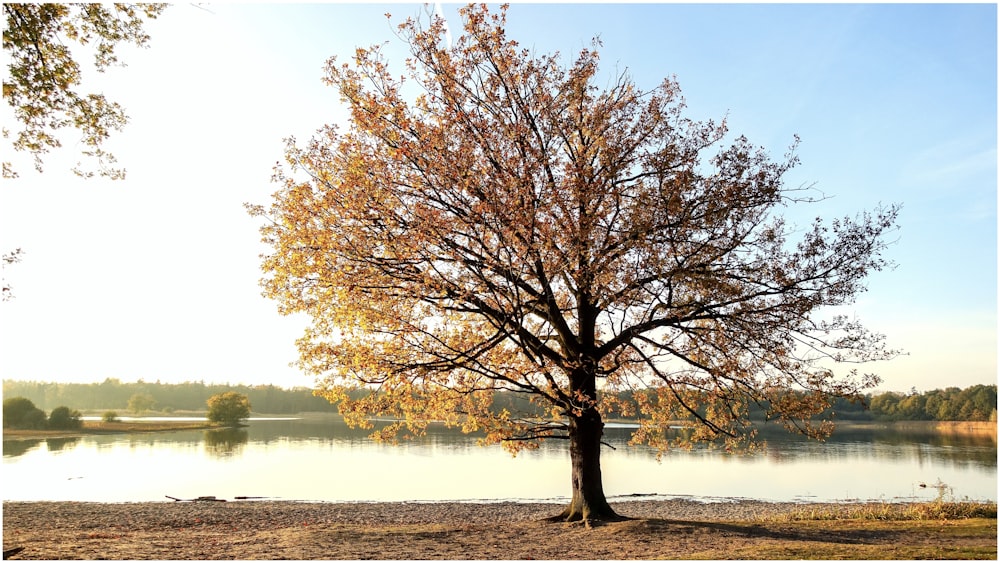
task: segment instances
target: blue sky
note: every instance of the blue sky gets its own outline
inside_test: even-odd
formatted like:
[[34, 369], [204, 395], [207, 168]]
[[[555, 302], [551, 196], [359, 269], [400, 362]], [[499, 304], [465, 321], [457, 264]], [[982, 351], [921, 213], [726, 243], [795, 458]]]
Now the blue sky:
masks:
[[[150, 27], [150, 49], [123, 51], [129, 66], [86, 79], [128, 108], [132, 123], [108, 145], [129, 170], [126, 181], [80, 180], [65, 171], [77, 160], [73, 138], [49, 160], [42, 176], [21, 164], [22, 179], [3, 182], [0, 203], [0, 249], [25, 248], [24, 262], [3, 271], [18, 296], [0, 307], [0, 372], [4, 378], [68, 381], [130, 380], [205, 381], [310, 385], [312, 381], [289, 366], [306, 319], [280, 317], [258, 289], [260, 245], [256, 222], [243, 211], [243, 202], [266, 203], [276, 187], [269, 182], [272, 166], [282, 158], [282, 139], [292, 134], [304, 142], [315, 129], [346, 116], [334, 90], [321, 84], [323, 63], [332, 54], [347, 61], [356, 46], [385, 42], [401, 64], [404, 51], [392, 32], [395, 22], [425, 10], [421, 5], [174, 5]], [[821, 203], [788, 211], [788, 217], [805, 225], [815, 216], [837, 217], [896, 202], [903, 204], [897, 243], [888, 251], [898, 268], [872, 276], [867, 293], [848, 310], [910, 354], [867, 369], [882, 374], [884, 390], [928, 389], [996, 382], [997, 9], [995, 5], [799, 4], [513, 4], [508, 13], [508, 35], [537, 52], [561, 51], [568, 61], [595, 36], [600, 36], [602, 64], [608, 74], [627, 69], [641, 86], [652, 87], [669, 75], [678, 79], [693, 119], [728, 118], [730, 129], [780, 156], [798, 133], [802, 164], [789, 175], [789, 184], [812, 184], [831, 198]], [[460, 30], [456, 4], [443, 5], [454, 34]]]

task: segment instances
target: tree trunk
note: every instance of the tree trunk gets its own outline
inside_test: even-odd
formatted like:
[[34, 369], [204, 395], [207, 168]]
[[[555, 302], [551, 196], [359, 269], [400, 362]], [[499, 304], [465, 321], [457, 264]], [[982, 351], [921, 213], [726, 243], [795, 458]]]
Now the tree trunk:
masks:
[[600, 450], [604, 424], [599, 413], [592, 407], [579, 416], [570, 415], [569, 434], [571, 466], [572, 499], [569, 506], [553, 520], [575, 521], [608, 520], [623, 520], [608, 504], [603, 489], [600, 461]]

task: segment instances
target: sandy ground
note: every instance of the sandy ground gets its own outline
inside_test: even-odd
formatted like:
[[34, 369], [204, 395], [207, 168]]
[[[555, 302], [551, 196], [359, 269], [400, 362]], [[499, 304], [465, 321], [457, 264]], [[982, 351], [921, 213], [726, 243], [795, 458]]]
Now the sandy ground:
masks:
[[[706, 503], [684, 500], [618, 502], [613, 508], [632, 520], [587, 526], [544, 520], [560, 511], [560, 505], [509, 503], [483, 504], [459, 503], [308, 503], [261, 501], [132, 503], [10, 502], [3, 503], [3, 550], [22, 547], [17, 559], [136, 559], [140, 560], [185, 559], [348, 559], [599, 559], [720, 558], [719, 554], [736, 553], [757, 541], [795, 541], [802, 546], [825, 541], [862, 545], [904, 541], [900, 537], [886, 538], [861, 530], [823, 531], [821, 538], [790, 531], [767, 517], [802, 508], [801, 504], [755, 502]], [[832, 505], [815, 505], [823, 511]]]

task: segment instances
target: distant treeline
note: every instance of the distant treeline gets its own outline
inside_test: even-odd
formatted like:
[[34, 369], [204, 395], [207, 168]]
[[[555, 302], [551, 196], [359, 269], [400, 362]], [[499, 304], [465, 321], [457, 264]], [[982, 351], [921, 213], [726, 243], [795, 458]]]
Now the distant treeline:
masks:
[[[154, 382], [122, 382], [117, 379], [107, 379], [100, 383], [55, 383], [3, 380], [3, 397], [26, 397], [40, 409], [48, 410], [61, 406], [82, 410], [117, 410], [128, 412], [131, 405], [143, 404], [149, 410], [162, 412], [185, 411], [206, 411], [206, 400], [214, 394], [233, 391], [247, 395], [254, 413], [289, 414], [305, 412], [336, 412], [337, 407], [303, 387], [287, 389], [271, 385], [230, 385], [187, 382], [178, 384]], [[909, 393], [888, 392], [866, 395], [864, 404], [837, 399], [831, 409], [838, 420], [861, 421], [890, 421], [913, 420], [940, 421], [997, 421], [997, 385], [976, 385], [965, 389], [952, 387], [919, 393], [914, 390]], [[534, 412], [526, 399], [513, 393], [500, 393], [495, 399], [495, 406], [515, 412]], [[751, 410], [751, 418], [763, 419], [763, 409]], [[145, 401], [137, 401], [134, 397], [144, 397]]]
[[[208, 384], [203, 382], [167, 383], [138, 381], [134, 382], [123, 382], [114, 378], [109, 378], [100, 383], [58, 383], [3, 380], [3, 394], [5, 398], [18, 396], [28, 398], [40, 409], [47, 410], [63, 405], [80, 410], [118, 410], [122, 412], [130, 412], [130, 405], [142, 404], [147, 410], [163, 412], [184, 411], [206, 411], [208, 398], [217, 394], [233, 391], [247, 395], [254, 413], [289, 414], [303, 412], [337, 412], [337, 407], [325, 399], [314, 395], [311, 389], [303, 387], [287, 389], [271, 385], [242, 385]], [[150, 400], [137, 401], [132, 398], [144, 396]]]
[[870, 400], [870, 411], [880, 419], [891, 420], [974, 421], [997, 421], [997, 385], [976, 385], [965, 389], [953, 387], [921, 393], [912, 392], [908, 394], [894, 393], [885, 393], [873, 396]]
[[[832, 415], [834, 420], [863, 422], [882, 421], [997, 421], [997, 385], [989, 385], [976, 385], [963, 389], [952, 387], [920, 393], [913, 389], [910, 393], [887, 392], [864, 395], [862, 402], [838, 398], [834, 399], [826, 414]], [[497, 407], [505, 407], [512, 412], [532, 412], [527, 401], [511, 393], [506, 397], [497, 397], [494, 402]], [[750, 404], [748, 408], [748, 417], [754, 421], [765, 421], [767, 405]]]

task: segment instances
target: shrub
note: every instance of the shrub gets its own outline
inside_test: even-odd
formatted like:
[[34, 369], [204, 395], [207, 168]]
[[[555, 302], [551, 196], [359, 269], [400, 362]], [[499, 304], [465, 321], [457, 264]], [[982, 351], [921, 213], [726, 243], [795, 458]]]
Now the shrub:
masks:
[[209, 408], [207, 416], [209, 421], [230, 425], [235, 425], [241, 420], [249, 417], [251, 408], [249, 400], [246, 395], [235, 392], [227, 392], [214, 395], [208, 399], [207, 403]]
[[118, 422], [119, 420], [117, 412], [112, 410], [110, 410], [103, 413], [102, 418], [102, 422]]
[[24, 397], [14, 397], [3, 401], [3, 428], [20, 429], [41, 429], [45, 427], [46, 421], [45, 413], [39, 409], [28, 399]]
[[49, 416], [48, 423], [48, 428], [61, 430], [70, 429], [78, 429], [82, 427], [81, 413], [76, 410], [71, 410], [65, 406], [59, 406], [52, 410]]

